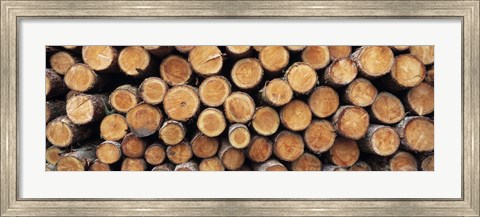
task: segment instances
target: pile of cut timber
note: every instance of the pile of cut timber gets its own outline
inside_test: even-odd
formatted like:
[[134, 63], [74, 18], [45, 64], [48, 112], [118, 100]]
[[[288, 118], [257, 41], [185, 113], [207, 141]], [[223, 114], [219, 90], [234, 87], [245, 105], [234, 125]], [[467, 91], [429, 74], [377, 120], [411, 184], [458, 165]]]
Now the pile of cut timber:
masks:
[[434, 46], [168, 46], [46, 46], [46, 170], [65, 171], [222, 171], [227, 170], [288, 171], [361, 171], [434, 170]]

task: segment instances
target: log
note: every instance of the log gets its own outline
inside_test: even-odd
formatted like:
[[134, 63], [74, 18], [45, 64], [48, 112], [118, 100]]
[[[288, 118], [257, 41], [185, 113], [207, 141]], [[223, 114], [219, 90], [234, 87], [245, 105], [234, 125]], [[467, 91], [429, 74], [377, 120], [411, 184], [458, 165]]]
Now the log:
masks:
[[128, 111], [126, 115], [126, 120], [130, 130], [134, 134], [139, 137], [144, 137], [149, 136], [153, 134], [158, 131], [163, 121], [163, 116], [159, 108], [145, 103], [141, 103], [136, 106]]
[[62, 116], [66, 114], [66, 110], [65, 108], [66, 106], [65, 101], [55, 100], [56, 101], [51, 100], [53, 101], [47, 101], [46, 104], [46, 110], [45, 123], [47, 123], [51, 120], [56, 118], [60, 116]]
[[304, 152], [304, 143], [303, 139], [299, 134], [287, 131], [282, 131], [275, 136], [273, 149], [275, 156], [284, 161], [292, 162], [298, 159]]
[[266, 46], [260, 51], [259, 55], [259, 59], [261, 64], [265, 70], [267, 72], [274, 75], [279, 75], [280, 72], [288, 65], [290, 57], [288, 50], [285, 47], [281, 46]]
[[163, 104], [164, 109], [169, 118], [179, 121], [187, 121], [197, 114], [200, 106], [200, 100], [197, 93], [196, 89], [190, 86], [186, 85], [179, 85], [181, 86], [176, 86], [168, 90], [165, 96]]
[[424, 81], [429, 84], [433, 87], [434, 85], [434, 68], [432, 65], [432, 68], [426, 72], [426, 76]]
[[322, 169], [322, 171], [336, 172], [341, 171], [349, 171], [344, 167], [328, 164], [323, 164]]
[[255, 111], [255, 103], [251, 97], [247, 94], [243, 92], [234, 92], [225, 99], [224, 106], [225, 111], [224, 112], [227, 119], [232, 123], [245, 123], [249, 122], [252, 118]]
[[175, 46], [175, 49], [179, 52], [184, 54], [188, 54], [195, 46]]
[[230, 145], [228, 141], [226, 140], [222, 140], [222, 143], [220, 148], [218, 152], [218, 156], [224, 166], [227, 170], [236, 170], [240, 168], [243, 164], [245, 160], [245, 154], [243, 149], [237, 149]]
[[246, 155], [250, 161], [257, 163], [261, 163], [266, 161], [272, 156], [273, 152], [273, 144], [267, 137], [259, 136], [254, 136], [247, 148], [246, 151]]
[[226, 46], [226, 50], [229, 57], [235, 60], [236, 60], [247, 57], [250, 55], [251, 51], [251, 46]]
[[257, 171], [288, 171], [288, 170], [283, 164], [278, 161], [274, 159], [271, 159], [261, 164], [257, 165], [254, 166], [254, 170]]
[[204, 110], [203, 110], [198, 117], [197, 122], [196, 124], [198, 129], [204, 134], [207, 136], [211, 137], [215, 137], [220, 135], [225, 129], [227, 125], [225, 118], [223, 114], [220, 110], [213, 108], [208, 108]]
[[89, 166], [95, 159], [95, 147], [90, 145], [84, 145], [76, 149], [75, 149], [70, 152], [63, 155], [58, 161], [56, 165], [56, 171], [85, 171]]
[[428, 65], [433, 64], [434, 62], [434, 46], [411, 46], [410, 49], [410, 53], [416, 56], [423, 64]]
[[99, 75], [94, 71], [87, 65], [82, 63], [77, 63], [68, 69], [65, 74], [64, 81], [66, 86], [71, 90], [82, 92], [100, 92], [107, 88], [108, 84], [108, 78], [103, 75]]
[[171, 55], [164, 59], [160, 65], [160, 75], [163, 80], [171, 86], [184, 85], [190, 81], [192, 77], [192, 70], [190, 64], [187, 60], [182, 57], [175, 55]]
[[129, 158], [138, 158], [143, 157], [146, 149], [146, 142], [141, 138], [132, 133], [128, 133], [123, 139], [121, 143], [121, 148], [123, 155], [124, 155]]
[[199, 166], [199, 171], [224, 171], [225, 169], [221, 161], [218, 157], [210, 157], [212, 158], [207, 158], [202, 160]]
[[71, 97], [80, 93], [80, 92], [72, 90], [68, 91], [65, 97], [65, 100], [67, 100], [71, 98]]
[[281, 108], [280, 115], [280, 120], [284, 127], [292, 131], [301, 131], [306, 129], [311, 122], [312, 118], [312, 114], [308, 105], [302, 101], [296, 99], [291, 101], [287, 104]]
[[147, 163], [154, 166], [159, 165], [165, 161], [166, 155], [164, 146], [159, 143], [154, 143], [149, 146], [146, 149], [144, 157]]
[[91, 123], [102, 119], [105, 117], [106, 113], [109, 108], [107, 104], [108, 100], [107, 95], [101, 94], [96, 94], [92, 95], [88, 94], [76, 94], [68, 99], [66, 105], [66, 112], [69, 119], [74, 123], [79, 125], [83, 125]]
[[165, 121], [159, 131], [159, 139], [160, 139], [167, 145], [175, 145], [183, 141], [186, 136], [187, 131], [183, 123], [173, 120], [167, 120], [169, 121]]
[[192, 161], [187, 161], [189, 162], [182, 163], [176, 166], [174, 170], [175, 171], [198, 171], [198, 164], [196, 162]]
[[125, 117], [119, 114], [110, 114], [105, 117], [100, 124], [100, 137], [105, 140], [110, 141], [118, 141], [124, 138], [128, 131], [128, 126]]
[[350, 167], [349, 167], [348, 171], [370, 171], [372, 170], [369, 164], [363, 161], [357, 161], [355, 164]]
[[145, 161], [141, 158], [125, 158], [122, 163], [121, 167], [121, 171], [145, 171], [147, 167]]
[[152, 171], [173, 171], [174, 169], [174, 165], [170, 163], [166, 162], [168, 163], [164, 163], [160, 165], [156, 166], [152, 168]]
[[239, 60], [235, 63], [231, 71], [230, 75], [233, 83], [239, 88], [244, 90], [248, 90], [254, 88], [258, 86], [262, 80], [263, 76], [263, 70], [262, 66], [258, 60], [254, 58], [247, 58]]
[[246, 126], [242, 124], [233, 124], [229, 126], [228, 134], [228, 138], [230, 145], [231, 145], [235, 148], [240, 149], [247, 147], [250, 142], [251, 136], [247, 126]]
[[410, 89], [409, 90], [404, 100], [407, 109], [414, 114], [422, 116], [430, 114], [434, 111], [434, 88], [428, 84], [423, 82], [418, 85]]
[[352, 51], [352, 47], [350, 46], [328, 46], [328, 48], [330, 56], [331, 61], [334, 61], [341, 58], [348, 57], [350, 56]]
[[329, 121], [325, 120], [313, 120], [307, 128], [304, 133], [304, 140], [307, 147], [312, 153], [319, 154], [325, 152], [331, 148], [334, 143], [336, 136], [336, 132], [333, 126]]
[[330, 62], [330, 55], [329, 50], [327, 46], [307, 46], [303, 51], [301, 57], [302, 61], [312, 66], [315, 70], [319, 70], [324, 68], [327, 67]]
[[53, 70], [57, 73], [61, 75], [64, 75], [69, 68], [75, 64], [80, 62], [80, 60], [71, 53], [65, 51], [61, 51], [53, 54], [49, 59], [50, 65]]
[[156, 57], [161, 59], [162, 58], [166, 56], [171, 53], [174, 49], [174, 47], [172, 46], [143, 46], [144, 49]]
[[330, 149], [326, 155], [327, 161], [337, 166], [345, 167], [352, 166], [358, 160], [360, 155], [360, 151], [357, 144], [355, 140], [348, 139], [343, 137], [337, 137], [333, 145]]
[[428, 118], [420, 116], [411, 116], [404, 119], [396, 126], [396, 130], [401, 140], [401, 144], [405, 149], [416, 152], [429, 152], [434, 150], [434, 125], [433, 121]]
[[92, 133], [92, 129], [86, 126], [80, 126], [75, 124], [66, 116], [61, 116], [49, 122], [46, 128], [46, 136], [49, 142], [54, 145], [58, 147], [66, 147], [71, 145], [82, 141], [90, 137]]
[[354, 61], [347, 57], [344, 57], [333, 61], [333, 63], [329, 65], [325, 71], [324, 76], [323, 78], [326, 84], [335, 87], [339, 87], [344, 86], [350, 83], [354, 80], [357, 75], [357, 67]]
[[49, 98], [56, 97], [65, 94], [68, 90], [66, 86], [61, 77], [52, 70], [50, 69], [46, 69], [45, 82], [45, 87], [46, 97]]
[[82, 58], [84, 63], [88, 65], [92, 69], [100, 73], [115, 73], [119, 72], [118, 59], [118, 52], [115, 47], [109, 46], [83, 46], [82, 51]]
[[166, 154], [169, 161], [175, 164], [181, 164], [189, 161], [193, 156], [192, 149], [188, 143], [186, 142], [181, 142], [179, 144], [167, 147]]
[[375, 154], [381, 156], [387, 156], [391, 155], [397, 151], [399, 147], [400, 143], [400, 139], [396, 131], [392, 127], [381, 125], [369, 125], [367, 136], [358, 142], [359, 148], [364, 152]]
[[142, 47], [138, 46], [129, 46], [122, 49], [118, 57], [118, 64], [120, 68], [123, 73], [129, 76], [136, 77], [145, 77], [154, 74], [158, 69], [158, 65], [156, 59], [152, 57], [150, 53]]
[[377, 88], [368, 80], [363, 78], [357, 78], [347, 86], [343, 95], [343, 98], [347, 103], [355, 106], [364, 107], [370, 106], [375, 100], [377, 96], [378, 92]]
[[386, 83], [391, 90], [402, 90], [406, 89], [411, 88], [421, 83], [424, 79], [426, 75], [426, 71], [425, 67], [419, 59], [412, 55], [408, 54], [403, 54], [405, 55], [400, 55], [395, 58], [395, 62], [391, 69], [391, 73], [383, 79], [385, 83]]
[[286, 46], [287, 50], [293, 53], [295, 53], [303, 51], [303, 48], [304, 50], [306, 46]]
[[291, 166], [291, 170], [294, 171], [321, 171], [322, 167], [322, 163], [318, 157], [309, 153], [304, 153], [296, 160], [292, 162]]
[[351, 59], [355, 61], [357, 65], [359, 70], [364, 77], [371, 78], [377, 78], [389, 73], [394, 63], [394, 55], [392, 51], [389, 47], [385, 46], [365, 46], [358, 49], [351, 55]]
[[111, 171], [110, 165], [100, 162], [98, 159], [95, 159], [90, 165], [88, 170], [91, 171]]
[[398, 52], [402, 52], [408, 50], [409, 50], [410, 46], [391, 46], [391, 49], [394, 51]]
[[311, 110], [314, 115], [320, 118], [325, 118], [330, 116], [334, 114], [337, 110], [340, 104], [339, 97], [337, 93], [333, 88], [326, 86], [319, 86], [310, 95], [308, 100], [308, 104]]
[[47, 163], [54, 165], [56, 165], [56, 164], [61, 157], [66, 151], [65, 150], [55, 146], [50, 146], [50, 147], [46, 149], [46, 159]]
[[259, 135], [268, 136], [272, 135], [278, 130], [280, 123], [280, 118], [277, 112], [277, 111], [270, 107], [266, 106], [262, 107], [257, 108], [252, 119], [251, 123], [252, 127]]
[[421, 158], [419, 162], [420, 162], [420, 170], [425, 171], [434, 171], [434, 155], [432, 154], [428, 155], [427, 155]]
[[284, 105], [291, 101], [293, 97], [293, 91], [290, 86], [286, 81], [277, 78], [277, 79], [270, 80], [270, 81], [266, 83], [264, 88], [260, 91], [261, 99], [268, 104], [275, 107], [283, 106]]
[[109, 98], [109, 103], [113, 109], [120, 113], [126, 113], [131, 109], [135, 107], [140, 101], [140, 97], [139, 99], [138, 94], [137, 88], [131, 85], [128, 84], [117, 87], [110, 95]]
[[366, 134], [368, 129], [369, 123], [369, 116], [367, 112], [363, 108], [355, 106], [341, 106], [337, 111], [333, 117], [332, 122], [338, 134], [349, 139], [356, 140], [363, 138]]
[[410, 153], [406, 152], [399, 152], [393, 156], [390, 160], [389, 163], [389, 167], [391, 171], [417, 171], [417, 163], [415, 158]]
[[229, 82], [225, 77], [221, 76], [212, 76], [207, 78], [200, 84], [199, 89], [199, 97], [202, 103], [208, 106], [213, 107], [217, 107], [223, 104], [228, 96], [230, 95], [231, 91], [231, 86]]
[[317, 74], [315, 70], [309, 65], [306, 63], [298, 62], [291, 65], [287, 70], [285, 74], [285, 79], [288, 83], [293, 91], [298, 94], [307, 94], [315, 87], [318, 82]]
[[219, 142], [218, 138], [210, 137], [207, 136], [200, 132], [197, 132], [192, 139], [190, 143], [191, 145], [192, 151], [195, 156], [199, 158], [209, 158], [216, 155], [219, 148]]
[[263, 51], [263, 48], [267, 47], [265, 46], [253, 46], [253, 49], [259, 53], [262, 49]]
[[122, 146], [120, 143], [113, 141], [104, 141], [96, 147], [96, 156], [99, 161], [106, 164], [112, 164], [117, 162], [118, 161], [122, 158]]
[[194, 71], [199, 75], [205, 77], [214, 75], [219, 74], [222, 68], [223, 64], [223, 57], [221, 52], [219, 48], [215, 46], [195, 46], [189, 53], [188, 59]]
[[152, 105], [157, 105], [163, 102], [165, 96], [167, 91], [168, 91], [168, 86], [166, 82], [161, 79], [157, 77], [149, 77], [144, 80], [140, 85], [138, 89], [138, 96], [145, 102]]
[[384, 124], [393, 124], [397, 123], [403, 119], [405, 115], [405, 110], [403, 105], [400, 100], [394, 95], [387, 92], [380, 92], [377, 96], [374, 102], [371, 106], [371, 114], [375, 121]]

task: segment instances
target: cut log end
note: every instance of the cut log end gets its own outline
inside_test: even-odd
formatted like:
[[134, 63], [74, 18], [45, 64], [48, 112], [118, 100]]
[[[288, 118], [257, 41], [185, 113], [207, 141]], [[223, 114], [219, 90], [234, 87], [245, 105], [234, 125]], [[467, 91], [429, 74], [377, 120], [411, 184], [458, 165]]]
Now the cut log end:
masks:
[[85, 145], [73, 150], [69, 153], [63, 155], [58, 161], [56, 165], [56, 171], [85, 171], [92, 162], [94, 161], [95, 157], [95, 146]]
[[352, 166], [358, 160], [360, 153], [357, 143], [353, 140], [341, 137], [337, 137], [334, 143], [329, 152], [330, 161], [334, 164], [338, 166]]
[[167, 94], [165, 96], [163, 104], [166, 113], [171, 119], [179, 121], [186, 121], [192, 118], [197, 112], [200, 106], [200, 100], [194, 88], [190, 86], [184, 85], [176, 86], [168, 90]]
[[304, 49], [305, 49], [306, 46], [286, 46], [286, 47], [288, 50], [289, 51], [294, 53], [299, 52], [300, 52]]
[[46, 160], [49, 164], [56, 165], [56, 164], [61, 157], [62, 154], [66, 151], [55, 146], [50, 146], [46, 151]]
[[219, 148], [219, 143], [218, 138], [209, 137], [201, 133], [197, 133], [193, 138], [191, 142], [191, 145], [192, 151], [195, 156], [199, 158], [209, 158], [215, 155], [217, 152]]
[[355, 79], [352, 83], [350, 83], [345, 92], [345, 100], [349, 103], [356, 106], [365, 107], [370, 106], [375, 100], [377, 96], [378, 92], [376, 88], [369, 80], [362, 78], [357, 78], [359, 79]]
[[233, 123], [245, 123], [249, 122], [252, 118], [255, 111], [255, 104], [252, 98], [247, 94], [243, 92], [235, 92], [226, 98], [224, 105], [225, 115], [228, 120]]
[[330, 116], [336, 112], [340, 104], [339, 97], [337, 93], [333, 88], [326, 86], [321, 86], [316, 88], [309, 98], [308, 103], [311, 110], [314, 115], [320, 118], [325, 118]]
[[285, 161], [292, 162], [299, 158], [304, 152], [304, 145], [303, 138], [298, 134], [287, 131], [282, 131], [275, 137], [273, 150], [276, 157], [280, 159]]
[[305, 131], [304, 138], [307, 148], [311, 151], [318, 154], [325, 152], [331, 148], [334, 143], [336, 136], [336, 132], [333, 126], [329, 121], [323, 120], [316, 120], [311, 123]]
[[145, 152], [146, 146], [146, 145], [145, 141], [131, 133], [130, 133], [126, 135], [122, 141], [121, 146], [122, 153], [127, 157], [132, 158], [139, 158], [143, 156]]
[[251, 137], [250, 133], [248, 129], [245, 125], [241, 124], [234, 124], [229, 127], [228, 136], [229, 143], [235, 148], [240, 149], [247, 147], [250, 142]]
[[146, 164], [144, 160], [140, 158], [125, 158], [122, 163], [121, 168], [122, 171], [145, 171], [146, 169]]
[[329, 53], [330, 55], [330, 59], [333, 61], [338, 59], [341, 58], [350, 56], [350, 55], [352, 51], [352, 47], [350, 46], [328, 46]]
[[293, 91], [290, 86], [287, 82], [281, 79], [274, 79], [269, 82], [266, 85], [262, 94], [262, 97], [264, 101], [273, 106], [282, 106], [290, 102], [293, 97]]
[[198, 117], [197, 122], [197, 127], [201, 132], [207, 136], [211, 137], [215, 137], [220, 135], [225, 129], [227, 125], [226, 122], [225, 118], [223, 114], [220, 110], [213, 108], [208, 108], [204, 110], [203, 110]]
[[380, 92], [377, 96], [374, 102], [371, 107], [372, 114], [375, 119], [380, 122], [384, 124], [392, 124], [397, 123], [403, 119], [405, 115], [405, 110], [403, 105], [399, 99], [395, 96], [389, 93], [385, 92]]
[[168, 86], [165, 81], [159, 78], [155, 77], [152, 77], [145, 79], [138, 88], [139, 96], [141, 98], [147, 103], [154, 105], [160, 104], [163, 100], [168, 90]]
[[211, 158], [203, 159], [201, 162], [199, 166], [199, 170], [202, 171], [224, 171], [225, 169], [221, 161], [218, 157], [213, 157]]
[[257, 136], [252, 139], [250, 144], [247, 149], [246, 154], [248, 158], [252, 161], [256, 163], [261, 163], [266, 161], [270, 158], [273, 153], [273, 145], [271, 141], [266, 137], [261, 136]]
[[339, 134], [345, 137], [350, 139], [357, 140], [363, 138], [366, 134], [368, 129], [369, 123], [369, 116], [367, 112], [363, 108], [354, 106], [341, 106], [335, 115], [333, 121], [335, 128]]
[[176, 121], [170, 120], [166, 121], [160, 129], [159, 132], [159, 138], [167, 145], [175, 145], [179, 143], [184, 140], [185, 137], [187, 132], [184, 125], [181, 123]]
[[50, 65], [55, 72], [59, 74], [64, 75], [68, 69], [76, 63], [78, 62], [78, 60], [68, 52], [62, 51], [61, 51], [54, 54], [50, 57]]
[[274, 159], [272, 159], [258, 165], [256, 165], [254, 169], [257, 171], [288, 171], [288, 170], [283, 164], [278, 161]]
[[110, 94], [109, 101], [110, 105], [117, 111], [122, 113], [126, 113], [127, 112], [138, 104], [140, 100], [137, 96], [137, 89], [134, 87], [130, 85], [122, 85], [117, 88]]
[[99, 161], [106, 164], [112, 164], [118, 161], [119, 161], [122, 156], [121, 144], [117, 142], [111, 141], [105, 141], [98, 145], [96, 149], [96, 155]]
[[215, 46], [195, 46], [189, 53], [188, 59], [194, 71], [198, 74], [202, 76], [208, 76], [215, 75], [219, 73], [223, 65], [223, 59], [222, 54], [219, 48]]
[[82, 57], [84, 62], [94, 70], [99, 71], [110, 70], [117, 67], [116, 66], [118, 54], [116, 49], [110, 46], [83, 46], [82, 51]]
[[98, 159], [96, 160], [90, 165], [88, 170], [91, 171], [111, 171], [110, 166], [110, 165], [100, 162]]
[[126, 135], [128, 130], [128, 126], [126, 120], [122, 115], [116, 114], [112, 114], [107, 116], [102, 120], [102, 121], [100, 125], [100, 135], [103, 139], [113, 141], [117, 141], [122, 139]]
[[365, 76], [374, 78], [382, 76], [388, 73], [392, 67], [394, 62], [394, 55], [392, 51], [389, 47], [385, 46], [366, 46], [368, 47], [363, 47], [358, 50], [352, 55], [356, 61], [358, 66], [360, 70]]
[[67, 100], [66, 107], [66, 112], [68, 117], [73, 123], [81, 125], [90, 123], [100, 119], [104, 117], [106, 110], [107, 97], [103, 95], [96, 95], [78, 94], [71, 97]]
[[54, 119], [47, 125], [46, 132], [46, 136], [49, 142], [56, 146], [60, 147], [64, 147], [68, 146], [72, 144], [74, 135], [72, 127], [67, 123], [66, 123], [60, 119]]
[[322, 167], [322, 163], [318, 157], [314, 155], [307, 153], [303, 153], [298, 159], [293, 162], [292, 161], [291, 169], [294, 171], [320, 171]]
[[259, 107], [255, 112], [251, 123], [254, 130], [259, 134], [265, 136], [269, 136], [274, 134], [278, 129], [280, 125], [280, 119], [278, 114], [273, 108], [269, 107]]
[[152, 61], [153, 61], [148, 51], [142, 47], [138, 46], [131, 46], [123, 49], [120, 53], [118, 59], [118, 63], [120, 68], [126, 75], [133, 76], [139, 76], [146, 73], [151, 73]]
[[143, 46], [143, 48], [153, 55], [158, 58], [162, 58], [171, 53], [174, 49], [174, 47], [170, 46]]
[[410, 153], [406, 152], [399, 152], [393, 156], [390, 160], [389, 162], [389, 166], [391, 171], [417, 171], [417, 163], [415, 158]]
[[193, 155], [192, 150], [189, 144], [185, 142], [183, 142], [176, 145], [170, 146], [167, 147], [167, 152], [166, 150], [167, 157], [171, 162], [175, 164], [179, 164], [187, 162], [191, 159]]
[[261, 65], [257, 59], [251, 58], [246, 58], [236, 62], [231, 71], [231, 78], [234, 84], [241, 89], [250, 89], [256, 87], [261, 81], [263, 77], [263, 69]]
[[163, 121], [163, 116], [158, 107], [153, 106], [148, 104], [140, 104], [135, 107], [129, 110], [126, 116], [127, 123], [132, 133], [140, 137], [145, 137], [153, 134], [159, 129], [160, 125]]
[[398, 86], [394, 88], [401, 89], [410, 88], [415, 86], [421, 83], [424, 79], [426, 75], [426, 71], [425, 67], [419, 59], [412, 55], [400, 55], [396, 57], [395, 61], [390, 74], [393, 81], [396, 86]]
[[302, 94], [306, 94], [310, 92], [318, 82], [317, 74], [315, 70], [309, 65], [305, 63], [298, 62], [290, 66], [286, 72], [286, 79], [292, 89], [295, 93]]
[[430, 155], [424, 158], [421, 162], [421, 167], [420, 167], [422, 171], [434, 171], [434, 155], [432, 155], [434, 154]]
[[187, 54], [196, 46], [175, 46], [175, 48], [178, 52], [186, 54]]
[[162, 145], [158, 144], [159, 143], [154, 143], [147, 148], [145, 152], [145, 156], [144, 157], [147, 163], [154, 166], [159, 165], [165, 160], [166, 156], [165, 150]]
[[309, 106], [302, 101], [298, 100], [293, 100], [287, 104], [281, 109], [280, 114], [280, 119], [284, 126], [288, 129], [294, 131], [301, 131], [306, 129], [311, 122], [312, 118], [312, 114], [310, 110]]
[[91, 68], [84, 64], [76, 64], [69, 68], [65, 74], [64, 81], [67, 87], [72, 90], [80, 92], [86, 92], [94, 88], [95, 85], [97, 81], [97, 76], [98, 76]]
[[428, 84], [426, 83], [420, 83], [420, 84], [410, 89], [407, 94], [406, 99], [407, 104], [410, 110], [416, 114], [421, 116], [429, 114], [433, 112], [434, 110], [434, 88]]
[[386, 156], [390, 155], [394, 153], [398, 150], [400, 143], [400, 139], [397, 133], [393, 128], [386, 126], [372, 125], [368, 130], [371, 131], [366, 139], [369, 144], [370, 142], [371, 149], [371, 153], [373, 153], [382, 156]]
[[303, 51], [301, 57], [303, 61], [311, 65], [315, 70], [319, 70], [325, 68], [330, 62], [330, 55], [329, 50], [327, 46], [307, 46]]
[[76, 158], [71, 156], [66, 156], [68, 157], [63, 157], [58, 160], [56, 167], [56, 171], [85, 171], [86, 167], [86, 165], [80, 160]]
[[225, 47], [228, 54], [235, 59], [241, 58], [245, 57], [249, 55], [251, 50], [251, 46], [227, 46]]
[[434, 62], [434, 46], [411, 46], [410, 49], [410, 53], [414, 55], [421, 60], [423, 64], [427, 65], [435, 63]]
[[326, 70], [324, 74], [324, 79], [326, 83], [335, 86], [342, 86], [346, 85], [350, 83], [354, 80], [357, 75], [357, 67], [354, 61], [347, 57], [343, 58], [341, 58], [334, 61]]
[[237, 149], [232, 146], [227, 142], [229, 141], [222, 141], [222, 145], [218, 153], [218, 156], [222, 162], [222, 163], [226, 169], [231, 170], [236, 170], [240, 168], [244, 164], [245, 158], [245, 154], [243, 149]]
[[434, 150], [434, 123], [430, 119], [423, 117], [417, 116], [413, 116], [407, 118], [400, 123], [399, 123], [397, 127], [397, 131], [402, 139], [403, 140], [402, 144], [406, 146], [410, 150], [420, 152], [426, 152]]
[[271, 73], [278, 73], [280, 72], [288, 65], [290, 56], [288, 51], [285, 47], [281, 46], [266, 46], [260, 51], [259, 56], [260, 62], [265, 70]]
[[162, 79], [170, 85], [174, 86], [186, 84], [190, 79], [192, 75], [192, 71], [189, 62], [180, 56], [172, 55], [163, 60], [160, 66], [160, 75]]
[[222, 105], [227, 97], [231, 94], [231, 88], [230, 84], [226, 78], [222, 76], [211, 76], [204, 80], [199, 87], [199, 95], [200, 99], [204, 104], [208, 106], [215, 107]]

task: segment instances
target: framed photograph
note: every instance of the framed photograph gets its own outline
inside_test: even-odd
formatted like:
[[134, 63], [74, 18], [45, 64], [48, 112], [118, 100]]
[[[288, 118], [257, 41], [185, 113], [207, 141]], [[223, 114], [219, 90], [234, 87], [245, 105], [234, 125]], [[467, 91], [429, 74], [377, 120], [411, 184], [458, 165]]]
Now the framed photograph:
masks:
[[371, 216], [479, 216], [479, 43], [479, 1], [467, 1], [158, 1], [7, 1], [1, 0], [1, 162], [1, 216], [317, 216], [348, 215]]

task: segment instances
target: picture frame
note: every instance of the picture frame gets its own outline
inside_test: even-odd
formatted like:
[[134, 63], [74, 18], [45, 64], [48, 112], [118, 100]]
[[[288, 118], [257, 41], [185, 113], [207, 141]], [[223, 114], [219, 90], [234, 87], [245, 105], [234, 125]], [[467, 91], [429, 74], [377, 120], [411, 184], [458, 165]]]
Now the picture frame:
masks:
[[[277, 1], [43, 1], [5, 1], [1, 0], [1, 99], [1, 130], [0, 143], [1, 203], [0, 216], [157, 216], [161, 215], [174, 216], [224, 216], [241, 215], [248, 216], [339, 215], [384, 216], [388, 215], [471, 216], [479, 216], [479, 161], [479, 106], [480, 99], [479, 44], [479, 1], [407, 1]], [[170, 200], [150, 199], [146, 200], [128, 199], [71, 199], [67, 200], [49, 199], [19, 199], [18, 178], [18, 120], [20, 116], [18, 107], [18, 21], [24, 17], [159, 17], [163, 17], [216, 18], [252, 18], [256, 19], [280, 17], [299, 18], [303, 17], [342, 18], [462, 18], [462, 58], [463, 62], [462, 81], [462, 145], [463, 149], [462, 176], [462, 199], [452, 199], [424, 200], [418, 199], [357, 199], [353, 200], [321, 199], [186, 199]]]

